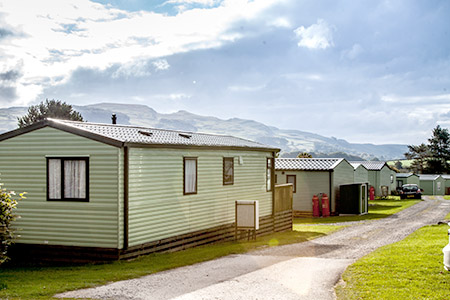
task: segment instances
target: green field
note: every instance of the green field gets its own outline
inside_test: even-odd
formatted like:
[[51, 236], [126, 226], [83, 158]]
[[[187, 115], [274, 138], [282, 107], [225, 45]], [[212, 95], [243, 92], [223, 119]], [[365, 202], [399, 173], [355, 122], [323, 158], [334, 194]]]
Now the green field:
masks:
[[425, 226], [400, 242], [383, 247], [368, 255], [346, 269], [343, 275], [344, 284], [337, 287], [336, 291], [339, 299], [440, 299], [450, 299], [450, 272], [443, 269], [443, 256], [442, 249], [448, 242], [447, 231], [450, 227], [446, 225]]

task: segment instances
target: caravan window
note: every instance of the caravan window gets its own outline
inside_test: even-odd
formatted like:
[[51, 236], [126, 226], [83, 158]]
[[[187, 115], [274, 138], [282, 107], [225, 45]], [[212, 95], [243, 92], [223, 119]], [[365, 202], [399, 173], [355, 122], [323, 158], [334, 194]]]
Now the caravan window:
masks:
[[52, 201], [89, 201], [89, 158], [67, 157], [69, 158], [47, 158], [47, 200]]

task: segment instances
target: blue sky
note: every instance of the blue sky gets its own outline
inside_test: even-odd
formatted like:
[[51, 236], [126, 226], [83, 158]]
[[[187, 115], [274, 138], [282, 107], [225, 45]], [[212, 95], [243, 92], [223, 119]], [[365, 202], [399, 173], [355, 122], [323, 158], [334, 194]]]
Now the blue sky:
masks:
[[302, 130], [362, 143], [396, 143], [417, 144], [426, 141], [435, 125], [450, 127], [450, 1], [372, 1], [332, 0], [328, 1], [276, 0], [206, 0], [130, 1], [46, 0], [35, 1], [0, 0], [0, 107], [27, 106], [49, 98], [59, 99], [75, 105], [106, 102], [145, 104], [162, 113], [171, 113], [179, 110], [226, 119], [236, 117], [255, 120], [280, 128]]

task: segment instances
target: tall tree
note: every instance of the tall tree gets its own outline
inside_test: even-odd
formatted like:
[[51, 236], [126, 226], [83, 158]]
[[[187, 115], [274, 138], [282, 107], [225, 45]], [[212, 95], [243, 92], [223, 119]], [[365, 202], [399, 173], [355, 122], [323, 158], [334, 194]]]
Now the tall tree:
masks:
[[411, 168], [414, 173], [418, 173], [421, 174], [425, 170], [427, 161], [430, 156], [430, 152], [428, 147], [426, 144], [422, 143], [422, 144], [415, 146], [417, 145], [408, 145], [408, 152], [404, 153], [405, 157], [409, 160], [413, 160], [412, 165], [411, 163]]
[[312, 155], [306, 152], [301, 152], [303, 153], [298, 153], [297, 158], [312, 158]]
[[22, 117], [18, 118], [18, 126], [21, 128], [25, 127], [40, 121], [46, 118], [55, 118], [67, 120], [80, 121], [84, 121], [80, 113], [74, 110], [73, 110], [72, 106], [66, 103], [59, 100], [50, 100], [46, 99], [46, 101], [34, 106], [30, 106], [26, 115]]
[[428, 172], [438, 174], [447, 173], [450, 169], [448, 161], [450, 160], [450, 135], [447, 128], [442, 128], [438, 125], [437, 127], [433, 129], [432, 137], [429, 140], [428, 138], [429, 144], [430, 157], [428, 165]]

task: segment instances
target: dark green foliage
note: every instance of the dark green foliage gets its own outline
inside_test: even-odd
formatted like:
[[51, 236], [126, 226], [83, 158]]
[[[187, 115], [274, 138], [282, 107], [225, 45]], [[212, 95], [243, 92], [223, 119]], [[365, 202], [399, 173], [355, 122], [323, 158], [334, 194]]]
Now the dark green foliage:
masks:
[[80, 113], [73, 110], [72, 106], [66, 103], [59, 100], [50, 100], [46, 99], [46, 101], [34, 106], [30, 106], [26, 115], [18, 119], [18, 127], [22, 128], [43, 120], [46, 118], [54, 118], [67, 120], [78, 121], [84, 121]]
[[16, 194], [12, 191], [8, 191], [5, 189], [0, 189], [0, 252], [0, 264], [8, 260], [7, 252], [9, 246], [13, 243], [15, 236], [14, 231], [11, 227], [12, 223], [18, 216], [13, 213], [15, 209], [18, 201], [19, 200], [24, 198], [23, 194], [20, 194], [18, 200], [17, 200], [12, 197]]
[[448, 129], [442, 128], [438, 125], [433, 131], [432, 137], [428, 140], [431, 157], [428, 163], [428, 172], [433, 173], [440, 174], [448, 172], [450, 168], [448, 162], [450, 159], [450, 135]]
[[423, 173], [426, 167], [427, 160], [429, 159], [430, 155], [429, 147], [426, 144], [422, 143], [422, 144], [415, 146], [417, 145], [408, 145], [408, 152], [404, 154], [406, 158], [413, 161], [411, 165], [411, 170], [415, 173]]
[[298, 158], [312, 158], [312, 155], [306, 152], [302, 152], [298, 154], [297, 157]]
[[399, 159], [397, 162], [396, 160], [394, 167], [395, 165], [395, 168], [399, 170], [402, 169], [403, 169], [403, 165], [401, 161], [400, 163]]
[[423, 143], [417, 146], [413, 145], [408, 145], [408, 152], [404, 154], [406, 158], [414, 160], [411, 166], [411, 171], [418, 173], [443, 174], [450, 172], [450, 166], [448, 162], [450, 159], [450, 135], [447, 128], [441, 128], [439, 125], [433, 129], [432, 136], [428, 140], [429, 144], [427, 145]]

